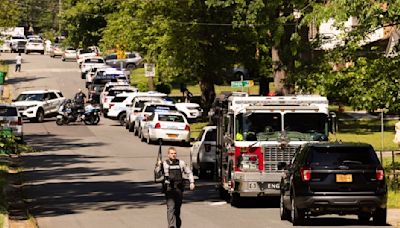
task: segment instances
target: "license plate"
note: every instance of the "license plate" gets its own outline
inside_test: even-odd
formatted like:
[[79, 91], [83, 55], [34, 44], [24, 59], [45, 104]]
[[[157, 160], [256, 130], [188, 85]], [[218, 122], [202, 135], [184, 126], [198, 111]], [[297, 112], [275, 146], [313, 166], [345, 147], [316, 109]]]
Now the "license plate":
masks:
[[280, 189], [280, 183], [268, 183], [267, 186], [268, 189]]
[[336, 182], [340, 182], [347, 183], [352, 182], [352, 174], [336, 174]]
[[175, 134], [168, 134], [166, 135], [170, 138], [177, 138], [177, 135]]

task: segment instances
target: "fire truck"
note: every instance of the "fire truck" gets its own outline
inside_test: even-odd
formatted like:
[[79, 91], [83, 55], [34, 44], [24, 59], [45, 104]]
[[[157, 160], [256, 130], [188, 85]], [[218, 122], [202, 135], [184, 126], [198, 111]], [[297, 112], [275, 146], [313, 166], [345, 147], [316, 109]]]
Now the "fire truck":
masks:
[[239, 204], [241, 197], [276, 196], [280, 195], [280, 182], [283, 172], [282, 167], [285, 163], [289, 164], [297, 150], [306, 142], [327, 141], [329, 132], [334, 132], [336, 128], [336, 117], [328, 112], [328, 101], [326, 97], [315, 95], [277, 96], [266, 97], [262, 96], [255, 97], [251, 96], [233, 96], [229, 94], [221, 94], [216, 99], [213, 106], [213, 114], [212, 121], [217, 127], [217, 134], [216, 167], [218, 179], [218, 185], [221, 197], [228, 196], [232, 205]]

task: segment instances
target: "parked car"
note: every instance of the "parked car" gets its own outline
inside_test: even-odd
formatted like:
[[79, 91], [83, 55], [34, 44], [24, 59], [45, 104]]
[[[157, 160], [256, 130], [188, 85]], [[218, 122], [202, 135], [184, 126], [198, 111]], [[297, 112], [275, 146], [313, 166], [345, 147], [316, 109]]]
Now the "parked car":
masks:
[[39, 39], [28, 39], [25, 46], [25, 54], [30, 54], [28, 53], [36, 52], [41, 54], [44, 55], [45, 49], [43, 40]]
[[195, 103], [177, 103], [175, 104], [177, 108], [177, 109], [183, 113], [188, 120], [190, 122], [194, 122], [198, 119], [201, 118], [203, 110], [201, 109], [199, 104]]
[[96, 46], [90, 46], [90, 47], [79, 49], [76, 50], [76, 60], [80, 68], [83, 61], [84, 59], [89, 57], [93, 57], [100, 56], [100, 49]]
[[0, 126], [1, 130], [5, 129], [9, 129], [11, 130], [13, 135], [17, 137], [17, 141], [23, 142], [23, 123], [22, 118], [19, 113], [16, 106], [11, 104], [0, 104]]
[[62, 62], [63, 61], [70, 60], [76, 60], [77, 56], [76, 51], [75, 49], [71, 47], [67, 47], [64, 51], [61, 57]]
[[162, 111], [158, 112], [155, 112], [144, 120], [144, 126], [143, 126], [140, 134], [141, 136], [141, 140], [150, 143], [159, 140], [165, 141], [180, 142], [184, 145], [190, 145], [190, 126], [183, 114], [179, 112], [167, 111], [168, 112]]
[[105, 66], [105, 60], [101, 57], [86, 57], [88, 58], [84, 58], [81, 65], [81, 78], [84, 79], [88, 71], [92, 68], [96, 68]]
[[11, 52], [12, 50], [12, 48], [11, 44], [12, 46], [11, 40], [4, 40], [4, 41], [0, 47], [0, 51], [3, 52]]
[[126, 115], [125, 126], [127, 130], [128, 128], [130, 132], [134, 132], [134, 135], [136, 135], [140, 136], [140, 130], [139, 128], [135, 126], [136, 119], [142, 111], [146, 102], [163, 102], [163, 101], [167, 94], [151, 91], [147, 91], [149, 92], [142, 92], [135, 94], [135, 95], [132, 100], [131, 104], [129, 104], [126, 110]]
[[121, 71], [119, 71], [113, 68], [105, 68], [103, 69], [99, 69], [97, 70], [95, 75], [88, 86], [88, 93], [91, 99], [96, 102], [100, 104], [100, 97], [101, 93], [103, 90], [105, 85], [110, 82], [120, 82], [128, 85], [128, 81], [126, 75]]
[[[11, 44], [11, 50], [12, 48], [11, 52], [21, 52], [19, 51], [23, 52], [25, 47], [25, 44], [27, 40], [26, 40], [25, 36], [21, 35], [17, 36], [12, 36], [10, 40]], [[24, 41], [20, 43], [20, 45], [16, 44], [19, 42], [17, 41]]]
[[[149, 116], [155, 112], [158, 111], [165, 111], [163, 112], [170, 111], [178, 111], [175, 105], [171, 103], [167, 103], [162, 99], [155, 99], [155, 101], [152, 97], [152, 101], [144, 103], [144, 106], [142, 110], [137, 116], [134, 121], [134, 124], [135, 132], [141, 132], [142, 126], [144, 126], [145, 121], [147, 118]], [[138, 103], [140, 103], [144, 102], [144, 101], [149, 98], [143, 97], [136, 97], [133, 102], [133, 106], [134, 106]], [[138, 137], [141, 137], [140, 133]]]
[[43, 122], [45, 117], [56, 116], [60, 105], [65, 99], [62, 93], [58, 90], [37, 90], [33, 91], [25, 91], [20, 94], [14, 101], [13, 99], [13, 104], [17, 107], [20, 114], [23, 118], [26, 118], [32, 121]]
[[279, 168], [285, 167], [285, 174], [282, 178], [280, 186], [281, 190], [281, 201], [280, 205], [281, 219], [290, 219], [294, 225], [299, 225], [304, 224], [305, 220], [310, 216], [316, 216], [326, 214], [357, 214], [360, 221], [368, 221], [372, 216], [373, 222], [377, 225], [385, 225], [387, 212], [387, 189], [384, 172], [381, 164], [372, 146], [368, 144], [354, 143], [328, 142], [326, 143], [309, 143], [296, 152], [291, 164], [278, 164]]
[[53, 57], [59, 56], [63, 56], [64, 52], [64, 51], [61, 45], [57, 44], [55, 44], [51, 46], [49, 53], [50, 57], [55, 58]]
[[217, 132], [216, 126], [205, 126], [202, 130], [195, 142], [193, 144], [190, 151], [190, 156], [194, 174], [198, 175], [201, 178], [206, 177], [210, 177], [215, 172], [216, 160], [216, 142]]
[[26, 45], [27, 41], [25, 40], [20, 40], [16, 41], [16, 42], [12, 44], [12, 52], [20, 53], [24, 53], [26, 48]]
[[107, 65], [109, 65], [113, 67], [121, 68], [132, 69], [133, 69], [139, 66], [141, 66], [143, 60], [139, 53], [135, 52], [126, 52], [125, 54], [125, 58], [121, 59], [118, 59], [116, 53], [113, 53], [109, 55], [105, 56], [105, 60]]

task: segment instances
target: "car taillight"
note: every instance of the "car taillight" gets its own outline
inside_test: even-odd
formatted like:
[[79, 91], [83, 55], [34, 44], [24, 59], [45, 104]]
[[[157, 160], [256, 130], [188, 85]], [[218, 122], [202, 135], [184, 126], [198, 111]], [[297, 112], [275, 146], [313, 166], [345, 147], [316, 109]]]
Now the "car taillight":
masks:
[[18, 117], [17, 125], [22, 125], [23, 124], [22, 117]]
[[111, 109], [115, 104], [111, 104], [113, 103], [109, 104], [109, 108]]
[[210, 152], [211, 150], [211, 145], [209, 144], [204, 144], [205, 152]]
[[185, 131], [190, 131], [190, 126], [188, 125], [185, 126]]
[[381, 181], [384, 179], [384, 171], [380, 169], [377, 169], [376, 172], [376, 180]]
[[161, 127], [160, 123], [156, 123], [155, 126], [156, 129], [160, 129]]
[[307, 182], [311, 180], [311, 169], [308, 167], [302, 167], [301, 169], [300, 167], [300, 172], [301, 178], [303, 182]]

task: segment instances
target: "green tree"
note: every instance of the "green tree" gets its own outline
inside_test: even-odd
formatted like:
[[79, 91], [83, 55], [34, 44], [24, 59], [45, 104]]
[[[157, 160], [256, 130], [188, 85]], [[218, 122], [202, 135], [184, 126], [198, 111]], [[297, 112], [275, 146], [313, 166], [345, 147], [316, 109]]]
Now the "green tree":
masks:
[[21, 13], [19, 9], [19, 1], [17, 0], [11, 0], [7, 1], [2, 1], [0, 5], [0, 10], [1, 14], [0, 15], [0, 27], [13, 27], [17, 25], [18, 24]]

